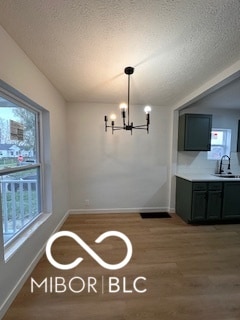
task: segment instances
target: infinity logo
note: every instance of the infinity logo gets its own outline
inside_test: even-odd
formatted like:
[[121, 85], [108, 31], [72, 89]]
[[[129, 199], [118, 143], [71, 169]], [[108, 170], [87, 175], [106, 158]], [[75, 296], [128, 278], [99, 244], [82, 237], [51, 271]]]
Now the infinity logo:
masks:
[[69, 237], [73, 239], [100, 265], [106, 269], [113, 270], [121, 269], [130, 261], [132, 254], [132, 245], [128, 237], [124, 234], [118, 231], [109, 231], [102, 234], [95, 240], [95, 243], [100, 243], [107, 238], [113, 236], [120, 238], [124, 241], [127, 247], [127, 253], [124, 259], [120, 263], [116, 264], [109, 264], [102, 260], [100, 256], [95, 253], [80, 237], [74, 233], [69, 231], [60, 231], [51, 236], [47, 243], [46, 248], [46, 254], [49, 261], [55, 268], [63, 270], [69, 270], [74, 268], [82, 262], [84, 258], [78, 257], [74, 262], [67, 264], [60, 264], [52, 257], [51, 248], [55, 240], [61, 237]]

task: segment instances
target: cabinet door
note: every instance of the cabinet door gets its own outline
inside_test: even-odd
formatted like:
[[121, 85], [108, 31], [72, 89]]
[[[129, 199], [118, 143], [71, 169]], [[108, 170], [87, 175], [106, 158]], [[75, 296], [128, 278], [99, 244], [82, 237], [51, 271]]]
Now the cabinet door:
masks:
[[240, 218], [240, 183], [238, 182], [225, 182], [224, 184], [223, 203], [223, 219], [227, 219]]
[[199, 222], [197, 221], [202, 221], [206, 220], [206, 216], [207, 200], [207, 191], [193, 191], [192, 198], [192, 219], [193, 223], [194, 221]]
[[207, 219], [210, 220], [220, 220], [221, 218], [222, 199], [222, 191], [218, 190], [214, 191], [209, 190], [208, 193], [207, 212]]
[[209, 151], [211, 147], [211, 141], [212, 119], [212, 115], [200, 114], [185, 114], [180, 117], [179, 122], [179, 141], [178, 146], [179, 150], [188, 151]]
[[182, 219], [188, 223], [191, 222], [192, 218], [191, 212], [192, 204], [192, 184], [191, 182], [181, 178], [177, 177], [176, 182], [176, 212]]

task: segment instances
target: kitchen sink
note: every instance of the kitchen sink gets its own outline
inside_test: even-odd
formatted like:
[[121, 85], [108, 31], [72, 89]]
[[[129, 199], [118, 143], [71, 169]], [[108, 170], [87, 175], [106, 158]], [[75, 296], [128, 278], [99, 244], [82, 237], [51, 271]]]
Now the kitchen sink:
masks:
[[239, 178], [240, 180], [240, 174], [237, 175], [233, 174], [215, 174], [213, 175], [218, 177], [225, 178]]

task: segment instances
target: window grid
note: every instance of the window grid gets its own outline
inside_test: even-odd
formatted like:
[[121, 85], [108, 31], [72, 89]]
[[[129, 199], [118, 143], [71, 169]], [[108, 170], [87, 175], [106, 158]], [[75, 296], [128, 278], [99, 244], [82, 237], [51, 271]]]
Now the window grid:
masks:
[[[21, 158], [19, 158], [20, 154], [19, 150], [16, 152], [10, 151], [10, 156], [14, 161], [12, 168], [8, 165], [0, 167], [0, 214], [0, 220], [2, 228], [3, 240], [4, 244], [6, 245], [23, 231], [41, 212], [41, 178], [42, 174], [41, 170], [40, 153], [40, 112], [33, 107], [14, 97], [0, 90], [0, 102], [4, 103], [4, 100], [19, 110], [23, 110], [28, 115], [34, 117], [34, 125], [35, 147], [32, 151], [33, 156], [35, 152], [34, 160], [31, 162], [27, 162], [23, 163]], [[3, 152], [1, 151], [0, 159], [3, 159]], [[0, 111], [5, 111], [2, 109], [0, 103]], [[22, 144], [18, 140], [19, 146]], [[29, 139], [31, 139], [31, 130]]]

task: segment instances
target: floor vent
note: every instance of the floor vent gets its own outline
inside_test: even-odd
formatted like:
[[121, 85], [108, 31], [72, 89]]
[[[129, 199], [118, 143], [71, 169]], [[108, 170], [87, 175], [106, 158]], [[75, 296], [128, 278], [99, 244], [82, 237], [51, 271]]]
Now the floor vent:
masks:
[[143, 212], [145, 213], [140, 213], [141, 217], [144, 219], [153, 219], [158, 218], [156, 219], [163, 218], [170, 218], [172, 217], [168, 214], [170, 213], [164, 212]]

